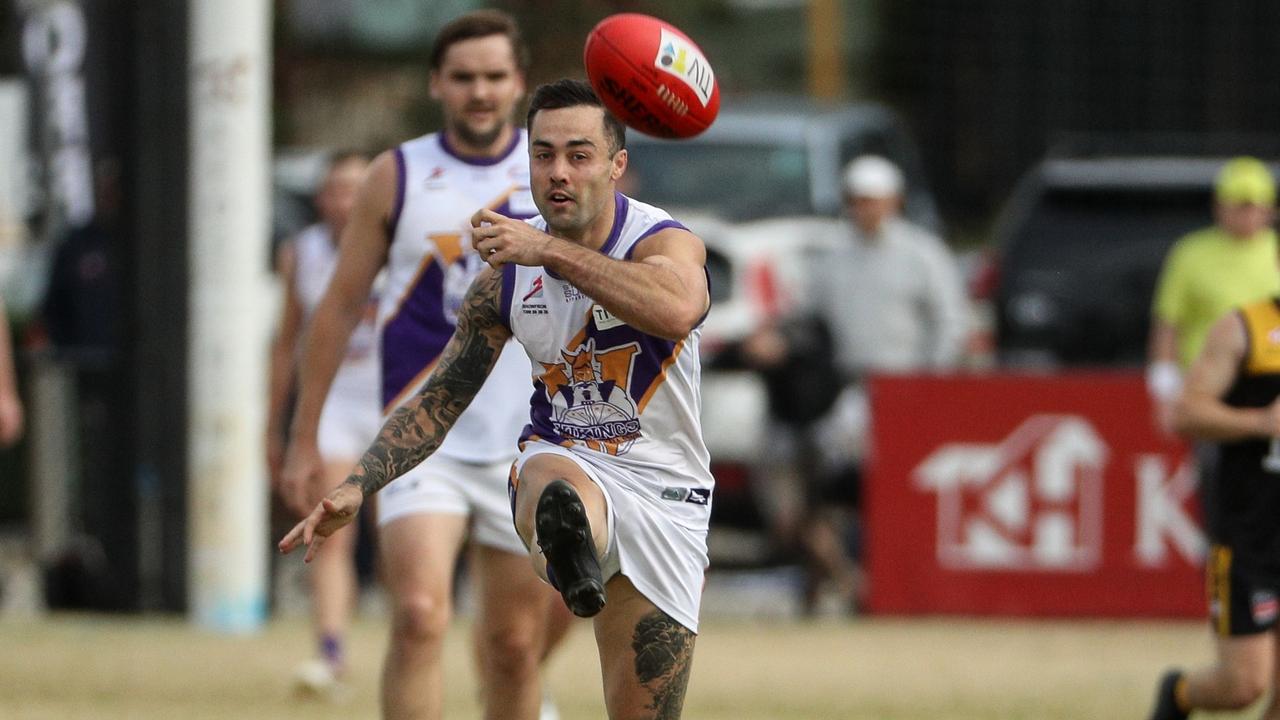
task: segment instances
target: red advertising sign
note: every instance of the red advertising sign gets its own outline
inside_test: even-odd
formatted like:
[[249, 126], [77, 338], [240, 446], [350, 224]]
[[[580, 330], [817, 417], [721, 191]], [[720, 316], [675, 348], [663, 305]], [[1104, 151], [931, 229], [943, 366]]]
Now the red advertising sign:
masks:
[[1200, 567], [1205, 544], [1194, 497], [1197, 478], [1188, 446], [1155, 433], [1143, 380], [1139, 374], [1110, 373], [1056, 376], [1009, 375], [880, 377], [871, 380], [872, 436], [865, 489], [867, 566], [870, 576], [870, 609], [882, 613], [951, 613], [980, 615], [1202, 617], [1205, 611]]

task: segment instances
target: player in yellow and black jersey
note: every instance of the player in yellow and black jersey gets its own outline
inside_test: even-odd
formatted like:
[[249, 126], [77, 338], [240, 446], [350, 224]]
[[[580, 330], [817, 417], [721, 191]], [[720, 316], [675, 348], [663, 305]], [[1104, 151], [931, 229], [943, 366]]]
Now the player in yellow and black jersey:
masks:
[[1177, 431], [1217, 445], [1216, 475], [1219, 495], [1206, 517], [1211, 544], [1206, 571], [1210, 616], [1215, 633], [1217, 660], [1213, 665], [1189, 671], [1171, 670], [1162, 679], [1152, 720], [1176, 720], [1188, 717], [1192, 709], [1241, 709], [1252, 704], [1269, 689], [1273, 690], [1265, 717], [1280, 717], [1280, 701], [1276, 696], [1276, 631], [1280, 605], [1280, 298], [1271, 298], [1246, 305], [1220, 319], [1212, 328], [1202, 350], [1191, 369], [1185, 389], [1173, 415]]

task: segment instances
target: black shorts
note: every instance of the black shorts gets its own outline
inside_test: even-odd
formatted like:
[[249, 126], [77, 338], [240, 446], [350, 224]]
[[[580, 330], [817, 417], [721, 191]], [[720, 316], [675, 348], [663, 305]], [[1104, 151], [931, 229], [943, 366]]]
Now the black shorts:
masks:
[[1280, 614], [1280, 572], [1260, 570], [1238, 560], [1230, 546], [1210, 545], [1206, 563], [1206, 587], [1210, 619], [1216, 634], [1220, 636], [1246, 636], [1264, 633], [1274, 627]]

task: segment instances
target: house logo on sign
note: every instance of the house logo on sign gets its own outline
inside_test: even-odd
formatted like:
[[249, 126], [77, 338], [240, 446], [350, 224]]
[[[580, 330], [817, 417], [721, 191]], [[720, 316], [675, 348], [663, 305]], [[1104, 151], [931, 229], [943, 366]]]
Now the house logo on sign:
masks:
[[914, 481], [922, 490], [936, 493], [937, 521], [936, 552], [940, 566], [953, 569], [1087, 571], [1100, 565], [1102, 552], [1103, 476], [1109, 449], [1086, 418], [1070, 415], [1038, 415], [1029, 418], [997, 444], [952, 443], [939, 447], [911, 472]]

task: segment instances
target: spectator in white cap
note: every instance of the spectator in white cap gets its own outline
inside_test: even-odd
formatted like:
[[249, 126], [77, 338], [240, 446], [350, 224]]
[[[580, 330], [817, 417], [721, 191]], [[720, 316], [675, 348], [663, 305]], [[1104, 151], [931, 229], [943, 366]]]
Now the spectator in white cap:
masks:
[[881, 156], [865, 155], [851, 161], [844, 172], [846, 207], [853, 226], [850, 231], [851, 242], [819, 258], [811, 276], [815, 285], [810, 297], [821, 300], [813, 308], [826, 318], [835, 337], [838, 367], [851, 379], [872, 372], [903, 372], [954, 368], [960, 360], [967, 329], [966, 299], [958, 266], [948, 247], [932, 232], [901, 217], [904, 188], [903, 172], [894, 164]]
[[854, 203], [853, 219], [864, 233], [875, 234], [884, 220], [897, 214], [900, 210], [904, 185], [902, 173], [897, 166], [880, 156], [868, 155], [854, 159], [845, 169], [844, 182], [846, 194]]
[[[741, 348], [747, 364], [762, 371], [767, 382], [779, 377], [783, 398], [804, 395], [799, 383], [814, 376], [813, 368], [829, 368], [820, 381], [820, 390], [833, 401], [822, 418], [788, 422], [772, 401], [774, 424], [765, 480], [756, 485], [775, 536], [796, 538], [807, 565], [805, 608], [812, 610], [826, 587], [834, 587], [853, 609], [861, 605], [867, 590], [855, 542], [860, 496], [862, 452], [869, 420], [864, 381], [868, 374], [947, 371], [959, 365], [969, 320], [960, 271], [948, 247], [934, 233], [901, 217], [905, 185], [902, 170], [884, 157], [868, 155], [854, 159], [842, 173], [848, 223], [841, 223], [840, 241], [811, 256], [804, 312], [772, 324], [750, 337]], [[804, 332], [814, 318], [819, 331]]]

